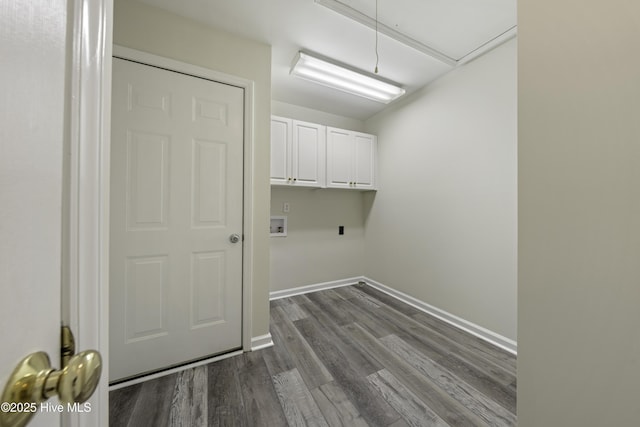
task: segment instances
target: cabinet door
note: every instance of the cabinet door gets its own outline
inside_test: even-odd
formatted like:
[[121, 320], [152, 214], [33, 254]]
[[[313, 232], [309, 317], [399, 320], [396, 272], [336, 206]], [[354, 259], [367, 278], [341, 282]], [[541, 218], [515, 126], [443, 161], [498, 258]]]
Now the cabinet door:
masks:
[[353, 139], [352, 132], [334, 128], [327, 128], [327, 187], [338, 188], [351, 188], [351, 182], [353, 182], [352, 174], [353, 160]]
[[354, 147], [353, 186], [358, 189], [375, 189], [376, 185], [375, 180], [376, 176], [377, 144], [376, 137], [372, 135], [359, 133], [354, 133]]
[[291, 171], [291, 160], [290, 156], [291, 150], [292, 128], [292, 121], [289, 119], [276, 117], [274, 116], [271, 121], [271, 184], [283, 185], [289, 184], [289, 180], [292, 176]]
[[297, 186], [320, 187], [325, 187], [325, 155], [326, 127], [321, 125], [293, 120], [292, 168], [292, 174], [294, 179], [293, 184]]

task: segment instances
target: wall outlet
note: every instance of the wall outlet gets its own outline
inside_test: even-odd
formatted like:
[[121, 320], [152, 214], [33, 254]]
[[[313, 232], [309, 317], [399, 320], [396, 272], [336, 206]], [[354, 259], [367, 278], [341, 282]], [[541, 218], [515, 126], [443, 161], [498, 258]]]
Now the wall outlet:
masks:
[[290, 212], [290, 206], [289, 202], [284, 202], [283, 205], [283, 212], [286, 213]]
[[344, 235], [344, 226], [340, 225], [342, 226], [337, 227], [339, 228], [338, 231], [339, 235]]

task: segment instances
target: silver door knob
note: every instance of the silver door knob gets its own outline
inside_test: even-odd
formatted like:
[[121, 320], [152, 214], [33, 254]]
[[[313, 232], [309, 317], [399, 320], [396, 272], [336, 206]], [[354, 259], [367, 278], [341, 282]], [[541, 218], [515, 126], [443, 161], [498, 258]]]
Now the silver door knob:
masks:
[[233, 235], [230, 235], [229, 239], [231, 243], [237, 243], [241, 240], [240, 235], [236, 234], [231, 234]]

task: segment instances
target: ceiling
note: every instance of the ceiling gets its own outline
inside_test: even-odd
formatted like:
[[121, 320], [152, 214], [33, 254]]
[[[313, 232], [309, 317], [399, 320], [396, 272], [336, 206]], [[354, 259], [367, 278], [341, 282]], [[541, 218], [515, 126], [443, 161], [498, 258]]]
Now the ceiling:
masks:
[[[155, 6], [229, 32], [272, 45], [272, 99], [305, 107], [363, 120], [384, 109], [387, 105], [330, 89], [289, 75], [292, 60], [299, 50], [315, 53], [372, 74], [376, 64], [376, 33], [375, 29], [376, 0], [139, 0], [144, 3]], [[409, 95], [455, 67], [476, 57], [514, 36], [516, 32], [516, 0], [378, 0], [378, 31], [379, 75], [404, 87]]]

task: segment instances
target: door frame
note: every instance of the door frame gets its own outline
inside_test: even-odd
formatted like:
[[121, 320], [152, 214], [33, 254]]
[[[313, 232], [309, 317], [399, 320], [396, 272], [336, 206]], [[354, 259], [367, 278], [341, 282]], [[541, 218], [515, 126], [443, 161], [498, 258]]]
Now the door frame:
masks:
[[61, 305], [62, 323], [70, 326], [75, 335], [77, 350], [97, 349], [103, 357], [103, 373], [95, 393], [90, 400], [91, 412], [63, 414], [61, 426], [108, 426], [108, 312], [109, 166], [111, 86], [111, 58], [113, 27], [113, 0], [68, 0], [68, 22], [67, 83], [65, 109], [66, 121], [63, 169], [62, 237], [63, 243], [61, 289]]
[[111, 56], [184, 74], [238, 87], [244, 89], [243, 108], [244, 117], [243, 140], [243, 241], [242, 270], [242, 351], [252, 351], [252, 270], [254, 246], [253, 231], [253, 176], [254, 164], [253, 157], [254, 135], [254, 82], [250, 80], [168, 58], [114, 44]]
[[68, 28], [70, 44], [67, 78], [68, 86], [65, 110], [67, 114], [67, 137], [63, 209], [63, 241], [62, 312], [63, 322], [69, 325], [75, 334], [77, 348], [82, 350], [92, 348], [101, 352], [104, 362], [102, 378], [91, 400], [92, 412], [64, 415], [62, 421], [63, 426], [77, 426], [88, 425], [108, 427], [109, 399], [108, 376], [109, 308], [109, 251], [110, 149], [112, 58], [114, 50], [122, 57], [137, 58], [151, 64], [235, 85], [245, 89], [244, 145], [243, 294], [243, 312], [242, 343], [244, 351], [251, 351], [252, 311], [252, 267], [254, 247], [253, 236], [253, 207], [254, 82], [248, 80], [130, 49], [113, 46], [113, 0], [69, 0]]

